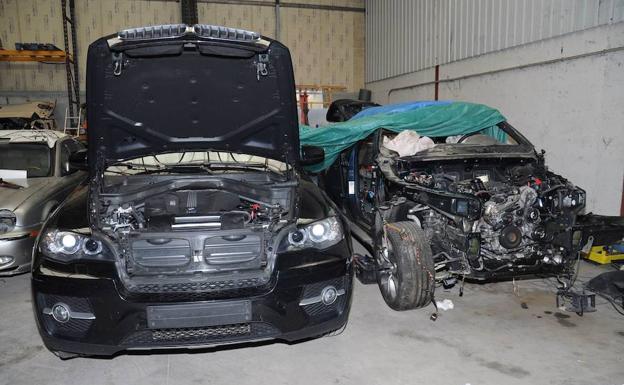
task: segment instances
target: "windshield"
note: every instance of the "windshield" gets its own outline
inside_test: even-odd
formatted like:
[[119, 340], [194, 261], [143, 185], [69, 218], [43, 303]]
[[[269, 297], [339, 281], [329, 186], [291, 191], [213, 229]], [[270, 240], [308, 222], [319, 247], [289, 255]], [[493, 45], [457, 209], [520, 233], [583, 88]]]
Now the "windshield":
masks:
[[43, 143], [39, 144], [35, 143], [0, 143], [0, 174], [3, 170], [8, 174], [11, 174], [6, 171], [26, 171], [28, 178], [39, 177], [45, 177], [50, 175], [51, 165], [51, 152], [48, 146]]
[[177, 152], [151, 156], [141, 157], [116, 163], [106, 169], [105, 175], [118, 174], [126, 175], [159, 173], [157, 174], [196, 173], [212, 174], [228, 172], [261, 171], [283, 174], [287, 169], [287, 164], [273, 159], [250, 155], [213, 151], [191, 152]]
[[385, 130], [380, 145], [381, 152], [387, 156], [397, 153], [401, 157], [414, 156], [448, 155], [448, 153], [462, 153], [463, 151], [508, 152], [521, 149], [532, 148], [530, 142], [505, 121], [494, 126], [472, 133], [461, 135], [431, 137], [419, 136], [416, 131], [408, 130], [397, 133]]
[[530, 143], [511, 126], [506, 122], [501, 122], [495, 126], [484, 129], [480, 131], [464, 135], [457, 135], [437, 138], [432, 138], [435, 144], [450, 144], [473, 145], [489, 146], [496, 145], [529, 145]]

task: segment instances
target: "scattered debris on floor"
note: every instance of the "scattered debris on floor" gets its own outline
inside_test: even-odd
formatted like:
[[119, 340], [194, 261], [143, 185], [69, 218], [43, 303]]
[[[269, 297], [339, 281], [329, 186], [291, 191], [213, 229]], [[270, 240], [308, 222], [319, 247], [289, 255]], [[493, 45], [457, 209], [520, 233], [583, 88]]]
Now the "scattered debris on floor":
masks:
[[436, 301], [436, 305], [439, 310], [447, 311], [448, 310], [452, 310], [454, 307], [454, 305], [452, 301], [448, 299], [445, 299], [441, 301]]
[[624, 271], [620, 270], [611, 271], [600, 274], [592, 279], [587, 284], [587, 289], [592, 291], [608, 301], [619, 314], [624, 315]]

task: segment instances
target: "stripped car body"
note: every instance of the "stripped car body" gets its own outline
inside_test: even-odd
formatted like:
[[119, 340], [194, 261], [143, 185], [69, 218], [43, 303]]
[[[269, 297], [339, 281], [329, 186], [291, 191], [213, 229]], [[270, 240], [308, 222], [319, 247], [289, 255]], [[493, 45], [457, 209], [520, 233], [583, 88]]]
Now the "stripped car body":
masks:
[[43, 223], [52, 212], [87, 175], [83, 172], [74, 172], [68, 168], [69, 157], [74, 153], [84, 148], [82, 144], [69, 136], [56, 131], [45, 130], [0, 131], [0, 275], [12, 275], [30, 271], [33, 244]]
[[[445, 116], [439, 121], [432, 117], [431, 127], [440, 127], [455, 119], [455, 125], [467, 130], [462, 133], [432, 129], [434, 146], [404, 157], [383, 145], [398, 133], [380, 127], [367, 132], [366, 137], [342, 151], [335, 162], [322, 174], [326, 191], [351, 220], [353, 233], [368, 249], [373, 259], [360, 258], [357, 263], [359, 276], [371, 282], [377, 280], [385, 300], [393, 309], [402, 310], [426, 306], [433, 300], [435, 285], [452, 286], [458, 279], [493, 280], [531, 274], [550, 274], [565, 277], [570, 275], [579, 256], [578, 251], [587, 238], [576, 227], [577, 217], [585, 206], [585, 192], [561, 176], [549, 171], [545, 164], [543, 153], [536, 152], [532, 144], [500, 116], [493, 126], [467, 127], [463, 119], [499, 114], [496, 110], [481, 105], [445, 102], [423, 102], [414, 116], [423, 121], [433, 116]], [[443, 114], [458, 106], [457, 110], [477, 112], [461, 117]], [[502, 142], [486, 133], [493, 129], [506, 139]], [[357, 130], [358, 120], [353, 120], [348, 127]], [[369, 128], [375, 125], [361, 118]], [[396, 119], [387, 114], [385, 122]]]
[[294, 340], [322, 335], [345, 326], [350, 304], [352, 276], [350, 239], [345, 223], [329, 199], [298, 170], [305, 158], [300, 155], [294, 83], [290, 54], [285, 46], [252, 32], [205, 25], [168, 25], [127, 30], [95, 42], [89, 47], [87, 83], [89, 133], [89, 182], [79, 187], [46, 225], [36, 249], [32, 283], [36, 317], [45, 346], [60, 356], [110, 354], [129, 349], [151, 349], [208, 346], [269, 339]]
[[45, 129], [56, 130], [56, 123], [54, 119], [54, 111], [56, 103], [49, 101], [33, 101], [27, 103], [4, 105], [0, 105], [0, 129], [14, 130], [19, 129]]

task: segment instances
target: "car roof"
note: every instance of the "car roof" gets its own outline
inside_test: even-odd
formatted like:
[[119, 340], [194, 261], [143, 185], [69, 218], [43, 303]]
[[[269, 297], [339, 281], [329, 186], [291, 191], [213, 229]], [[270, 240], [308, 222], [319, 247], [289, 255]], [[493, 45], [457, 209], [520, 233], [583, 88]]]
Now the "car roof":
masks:
[[51, 148], [53, 148], [58, 140], [71, 137], [63, 132], [51, 130], [0, 130], [0, 143], [8, 141], [10, 143], [46, 143]]

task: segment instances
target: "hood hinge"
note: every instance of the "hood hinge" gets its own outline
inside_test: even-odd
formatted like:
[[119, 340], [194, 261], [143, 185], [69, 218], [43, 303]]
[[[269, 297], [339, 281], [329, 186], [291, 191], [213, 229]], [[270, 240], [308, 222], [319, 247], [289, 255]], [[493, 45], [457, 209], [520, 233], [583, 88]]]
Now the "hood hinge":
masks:
[[121, 52], [113, 52], [112, 55], [112, 60], [114, 69], [113, 70], [113, 74], [116, 76], [120, 76], [122, 72], [122, 68], [124, 64], [123, 61], [123, 53]]

